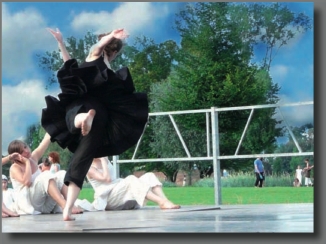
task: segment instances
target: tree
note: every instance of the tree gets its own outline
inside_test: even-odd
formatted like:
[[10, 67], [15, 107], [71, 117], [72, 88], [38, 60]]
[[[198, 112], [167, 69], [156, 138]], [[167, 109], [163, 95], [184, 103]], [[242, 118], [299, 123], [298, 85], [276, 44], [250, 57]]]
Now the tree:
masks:
[[295, 13], [291, 11], [285, 6], [281, 3], [276, 2], [269, 5], [255, 3], [249, 5], [249, 10], [250, 14], [254, 20], [255, 32], [257, 36], [257, 43], [261, 43], [265, 45], [266, 50], [262, 65], [265, 69], [269, 70], [273, 59], [276, 55], [279, 49], [284, 46], [292, 39], [296, 36], [309, 30], [312, 26], [310, 18], [303, 13]]
[[[251, 31], [253, 27], [249, 24], [250, 16], [248, 15], [239, 20], [240, 13], [249, 12], [248, 8], [227, 3], [205, 3], [188, 4], [177, 16], [176, 27], [182, 37], [181, 44], [176, 60], [178, 64], [165, 83], [158, 84], [156, 89], [152, 89], [152, 104], [161, 111], [169, 111], [203, 109], [213, 107], [233, 107], [271, 103], [276, 103], [279, 86], [273, 84], [266, 70], [250, 63], [253, 53], [254, 38]], [[267, 112], [257, 112], [257, 117], [253, 119], [250, 131], [253, 135], [244, 143], [242, 151], [259, 152], [269, 148], [272, 152], [276, 137], [282, 132], [274, 127], [279, 122], [272, 118], [274, 111]], [[232, 155], [235, 151], [239, 140], [248, 118], [250, 111], [219, 112], [220, 151], [222, 155]], [[194, 149], [194, 155], [202, 155], [206, 153], [204, 146], [206, 138], [202, 135], [205, 131], [205, 120], [198, 115], [191, 115], [185, 119], [185, 116], [176, 119], [185, 141]], [[164, 138], [159, 145], [152, 146], [157, 154], [176, 155], [183, 150], [167, 126], [168, 122], [162, 119], [157, 119], [155, 127], [161, 130], [156, 131], [155, 138]], [[228, 169], [238, 170], [253, 163], [244, 160], [240, 164], [226, 160], [221, 162], [221, 167]], [[198, 162], [200, 168], [204, 163]], [[258, 132], [260, 137], [254, 137]]]
[[136, 37], [133, 45], [136, 50], [138, 50], [134, 57], [129, 66], [130, 72], [132, 73], [134, 81], [136, 86], [136, 90], [148, 93], [150, 89], [151, 84], [155, 83], [160, 82], [166, 79], [170, 73], [173, 66], [173, 61], [175, 60], [175, 56], [177, 52], [177, 44], [172, 40], [168, 40], [162, 43], [155, 44], [153, 40], [144, 36], [140, 37]]
[[[298, 127], [294, 127], [290, 128], [298, 143], [301, 148], [303, 152], [314, 151], [314, 132], [313, 124], [309, 123]], [[281, 173], [286, 172], [294, 175], [296, 167], [300, 164], [301, 168], [305, 167], [304, 161], [304, 157], [283, 157], [281, 158], [277, 158], [273, 160], [272, 164], [274, 173]], [[288, 132], [284, 134], [288, 137], [288, 141], [286, 143], [281, 145], [277, 148], [276, 152], [282, 153], [295, 152], [299, 152], [292, 138]], [[314, 161], [314, 158], [309, 159], [312, 165]]]

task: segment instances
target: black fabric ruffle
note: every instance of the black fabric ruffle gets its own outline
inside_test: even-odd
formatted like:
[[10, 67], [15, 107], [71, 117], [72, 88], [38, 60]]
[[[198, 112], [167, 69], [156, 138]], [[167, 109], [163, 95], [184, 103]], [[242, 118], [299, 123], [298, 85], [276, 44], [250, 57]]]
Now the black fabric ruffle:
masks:
[[61, 90], [57, 98], [50, 96], [45, 96], [46, 106], [42, 111], [42, 116], [41, 123], [44, 129], [50, 134], [52, 142], [57, 142], [63, 148], [67, 147], [73, 153], [78, 146], [80, 135], [70, 133], [67, 126], [66, 121], [67, 108], [77, 100], [82, 100], [90, 97], [99, 101], [104, 105], [107, 111], [109, 118], [104, 140], [98, 142], [102, 144], [99, 150], [97, 157], [116, 155], [121, 154], [129, 148], [136, 144], [142, 134], [148, 119], [148, 99], [146, 93], [136, 93], [133, 81], [128, 68], [125, 67], [115, 72], [109, 69], [100, 70], [96, 65], [85, 67], [79, 67], [75, 58], [67, 61], [59, 71], [57, 75]]

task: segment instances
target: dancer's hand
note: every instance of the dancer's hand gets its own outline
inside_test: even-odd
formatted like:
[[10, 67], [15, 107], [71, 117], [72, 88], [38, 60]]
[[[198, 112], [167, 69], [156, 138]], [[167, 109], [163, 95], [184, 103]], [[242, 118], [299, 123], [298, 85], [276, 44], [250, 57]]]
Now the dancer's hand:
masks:
[[113, 33], [111, 33], [114, 38], [120, 39], [122, 40], [130, 36], [129, 35], [124, 29], [117, 29], [113, 31], [111, 32]]
[[13, 161], [18, 160], [22, 157], [19, 153], [16, 152], [9, 155], [9, 160]]
[[54, 37], [59, 43], [62, 43], [63, 41], [62, 35], [59, 29], [57, 27], [56, 30], [54, 30], [50, 28], [46, 28]]

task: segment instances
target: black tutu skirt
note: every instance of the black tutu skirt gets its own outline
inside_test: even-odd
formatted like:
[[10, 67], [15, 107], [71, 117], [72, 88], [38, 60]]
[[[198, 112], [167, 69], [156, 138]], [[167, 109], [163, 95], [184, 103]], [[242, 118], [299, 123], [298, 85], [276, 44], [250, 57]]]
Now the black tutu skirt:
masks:
[[99, 149], [95, 156], [96, 157], [119, 155], [137, 143], [142, 134], [147, 123], [149, 110], [148, 105], [148, 99], [146, 93], [136, 93], [129, 70], [125, 67], [115, 72], [106, 68], [101, 70], [98, 65], [92, 65], [84, 67], [78, 65], [76, 59], [69, 59], [58, 72], [57, 77], [62, 92], [57, 97], [49, 96], [45, 96], [46, 106], [42, 111], [41, 126], [49, 133], [52, 142], [57, 142], [62, 149], [67, 148], [74, 153], [77, 148], [81, 137], [81, 133], [73, 134], [68, 129], [66, 119], [68, 108], [71, 109], [71, 104], [78, 100], [81, 101], [89, 99], [95, 100], [103, 105], [108, 115], [107, 129], [103, 133], [103, 138], [99, 138]]

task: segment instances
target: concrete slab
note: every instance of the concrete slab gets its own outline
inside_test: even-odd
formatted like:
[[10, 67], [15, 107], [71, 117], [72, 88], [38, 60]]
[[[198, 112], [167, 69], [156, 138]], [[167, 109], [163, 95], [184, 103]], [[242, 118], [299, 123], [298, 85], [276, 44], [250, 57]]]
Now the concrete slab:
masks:
[[169, 232], [179, 233], [194, 232], [225, 233], [229, 232], [246, 233], [255, 233], [259, 232], [266, 233], [314, 233], [314, 208], [313, 204], [268, 204], [264, 205], [232, 205], [210, 206], [183, 206], [178, 210], [162, 210], [157, 207], [147, 207], [137, 210], [113, 211], [85, 212], [79, 215], [75, 215], [76, 221], [63, 222], [61, 214], [26, 215], [15, 218], [2, 218], [2, 233], [44, 233], [55, 232], [59, 233], [68, 232], [72, 233], [81, 232], [85, 233], [96, 232], [125, 232], [129, 233], [152, 232], [158, 233]]

